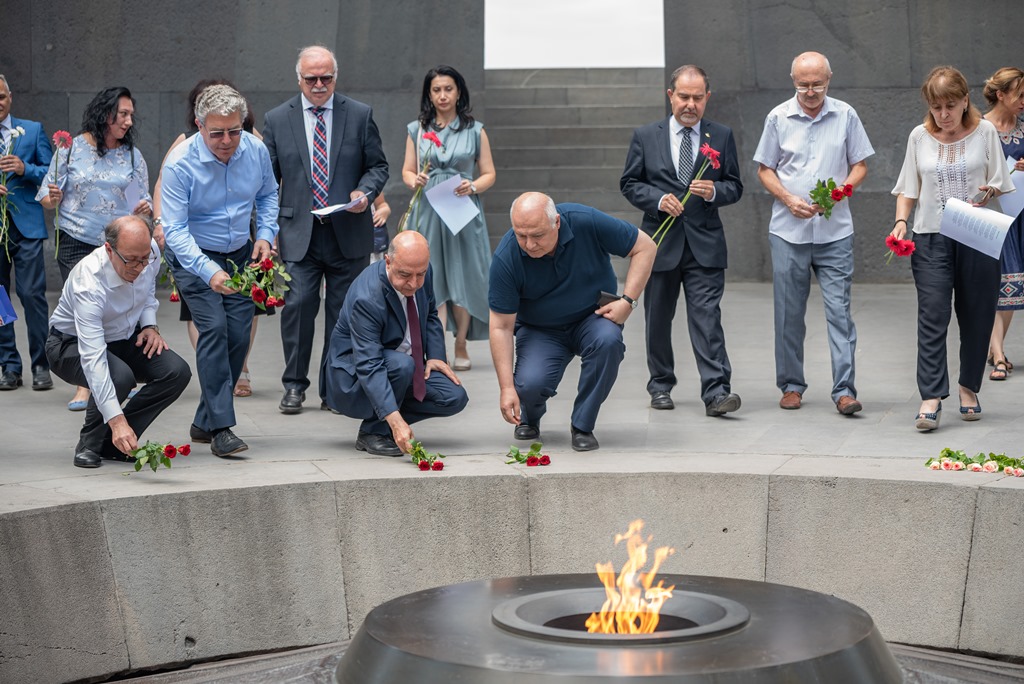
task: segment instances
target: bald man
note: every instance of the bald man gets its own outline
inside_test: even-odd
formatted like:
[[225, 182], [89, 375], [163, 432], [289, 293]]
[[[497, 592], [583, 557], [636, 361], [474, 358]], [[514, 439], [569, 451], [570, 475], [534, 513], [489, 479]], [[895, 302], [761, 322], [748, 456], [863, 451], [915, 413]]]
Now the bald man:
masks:
[[[577, 355], [581, 358], [580, 378], [570, 424], [571, 447], [578, 452], [600, 448], [593, 431], [601, 405], [610, 392], [625, 351], [621, 328], [636, 306], [652, 270], [657, 249], [651, 238], [631, 224], [580, 204], [555, 204], [549, 196], [533, 191], [517, 198], [509, 212], [512, 225], [495, 250], [490, 271], [489, 293], [491, 350], [500, 388], [500, 408], [503, 418], [516, 426], [513, 435], [516, 440], [534, 441], [540, 439], [540, 422], [569, 362]], [[631, 258], [621, 297], [614, 297], [618, 286], [609, 255]], [[613, 296], [608, 302], [601, 301], [603, 291]]]
[[455, 415], [467, 405], [468, 397], [458, 378], [447, 363], [443, 328], [437, 315], [430, 264], [430, 251], [425, 238], [416, 231], [404, 231], [394, 238], [384, 259], [369, 266], [352, 282], [331, 337], [321, 383], [326, 389], [325, 404], [336, 412], [363, 420], [354, 448], [376, 455], [397, 456], [409, 452], [414, 435], [410, 424], [429, 418]]

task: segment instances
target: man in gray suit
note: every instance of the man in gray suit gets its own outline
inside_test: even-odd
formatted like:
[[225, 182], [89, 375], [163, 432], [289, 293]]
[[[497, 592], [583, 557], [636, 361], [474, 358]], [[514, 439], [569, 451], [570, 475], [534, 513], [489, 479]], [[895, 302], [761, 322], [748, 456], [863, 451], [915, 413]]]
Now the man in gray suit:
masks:
[[[286, 306], [282, 310], [281, 332], [286, 364], [282, 379], [285, 392], [279, 407], [283, 414], [300, 413], [310, 381], [308, 377], [316, 319], [320, 308], [320, 291], [326, 279], [324, 342], [318, 367], [321, 371], [319, 391], [321, 398], [325, 396], [322, 368], [331, 333], [351, 282], [368, 264], [373, 245], [373, 225], [368, 203], [381, 192], [388, 178], [388, 168], [370, 106], [335, 93], [338, 65], [333, 53], [320, 45], [302, 48], [295, 68], [301, 93], [265, 114], [263, 134], [280, 187], [280, 204], [278, 248], [292, 278]], [[364, 198], [350, 209], [321, 217], [309, 213], [314, 209], [348, 202]]]
[[[731, 372], [721, 320], [720, 302], [724, 292], [727, 251], [723, 225], [717, 209], [739, 201], [743, 190], [732, 129], [702, 118], [711, 94], [707, 74], [698, 66], [686, 65], [672, 73], [668, 95], [673, 115], [635, 130], [620, 183], [622, 193], [630, 203], [644, 212], [641, 229], [652, 235], [669, 215], [677, 218], [660, 244], [652, 273], [644, 292], [648, 365], [650, 377], [647, 387], [653, 408], [662, 410], [675, 408], [670, 393], [676, 383], [671, 331], [681, 285], [684, 290], [690, 339], [701, 380], [701, 396], [708, 416], [718, 416], [740, 409], [741, 398], [731, 391]], [[705, 143], [720, 155], [698, 181], [693, 179], [706, 157], [700, 151]], [[684, 207], [681, 201], [688, 189], [692, 193]]]

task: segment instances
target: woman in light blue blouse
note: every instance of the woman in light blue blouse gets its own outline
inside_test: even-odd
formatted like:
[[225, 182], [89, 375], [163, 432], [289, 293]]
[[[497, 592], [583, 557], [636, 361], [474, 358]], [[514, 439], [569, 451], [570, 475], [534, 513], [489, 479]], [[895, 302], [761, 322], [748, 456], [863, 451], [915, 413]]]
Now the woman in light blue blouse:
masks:
[[[36, 198], [47, 209], [59, 208], [59, 243], [57, 257], [62, 279], [66, 280], [71, 270], [83, 257], [104, 243], [103, 230], [113, 219], [131, 213], [148, 217], [152, 215], [148, 170], [145, 160], [135, 146], [134, 101], [129, 90], [123, 86], [104, 89], [87, 106], [83, 115], [82, 130], [73, 140], [70, 150], [57, 150], [52, 160], [46, 179]], [[128, 200], [139, 197], [129, 208]]]
[[[35, 198], [47, 209], [59, 208], [57, 239], [57, 259], [62, 281], [66, 281], [71, 270], [79, 261], [104, 243], [104, 227], [114, 219], [131, 213], [149, 218], [153, 215], [147, 165], [140, 152], [136, 149], [133, 121], [135, 103], [128, 88], [112, 87], [101, 91], [87, 106], [83, 114], [82, 130], [73, 140], [70, 150], [56, 149], [44, 183]], [[73, 411], [85, 410], [89, 400], [89, 388], [79, 387], [67, 407]]]

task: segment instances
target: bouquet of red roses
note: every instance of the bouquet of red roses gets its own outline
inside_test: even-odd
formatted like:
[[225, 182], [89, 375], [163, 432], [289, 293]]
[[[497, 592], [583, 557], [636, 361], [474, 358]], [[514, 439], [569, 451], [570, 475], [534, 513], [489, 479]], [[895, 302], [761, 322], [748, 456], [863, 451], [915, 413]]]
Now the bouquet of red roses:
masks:
[[145, 465], [149, 465], [155, 473], [161, 464], [167, 468], [171, 468], [171, 460], [178, 455], [186, 456], [190, 455], [190, 445], [186, 444], [176, 447], [171, 443], [161, 444], [147, 440], [146, 444], [131, 451], [131, 455], [135, 460], [134, 469], [137, 473]]
[[809, 194], [812, 201], [823, 209], [823, 214], [826, 219], [830, 218], [834, 205], [853, 195], [853, 187], [850, 183], [839, 187], [831, 177], [826, 181], [819, 180], [816, 186]]
[[421, 442], [414, 440], [411, 443], [411, 450], [410, 454], [412, 462], [415, 465], [422, 471], [439, 471], [444, 469], [444, 463], [440, 459], [444, 459], [445, 455], [438, 453], [430, 453], [426, 451]]
[[285, 303], [283, 293], [289, 290], [287, 283], [291, 280], [291, 276], [286, 272], [283, 264], [274, 257], [269, 257], [259, 261], [253, 262], [241, 269], [231, 261], [234, 272], [233, 276], [225, 283], [252, 299], [258, 308], [265, 311], [269, 307], [282, 307]]

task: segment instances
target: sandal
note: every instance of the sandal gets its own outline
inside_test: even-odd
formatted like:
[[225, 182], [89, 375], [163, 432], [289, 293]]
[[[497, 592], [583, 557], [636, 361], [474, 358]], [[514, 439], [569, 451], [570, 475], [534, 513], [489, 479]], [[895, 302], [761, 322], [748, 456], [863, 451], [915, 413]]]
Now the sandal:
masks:
[[980, 404], [980, 399], [979, 401], [976, 396], [976, 405], [972, 406], [967, 406], [961, 405], [960, 408], [961, 419], [965, 421], [975, 421], [980, 420], [982, 411]]
[[915, 427], [920, 431], [925, 432], [934, 430], [939, 427], [942, 407], [940, 402], [935, 412], [925, 412], [917, 414], [916, 418]]
[[252, 395], [251, 378], [250, 373], [242, 371], [240, 375], [233, 391], [233, 396], [238, 397], [249, 397]]
[[1000, 360], [994, 364], [994, 367], [990, 374], [989, 379], [992, 381], [1003, 381], [1007, 379], [1009, 372], [1009, 366], [1005, 360]]

